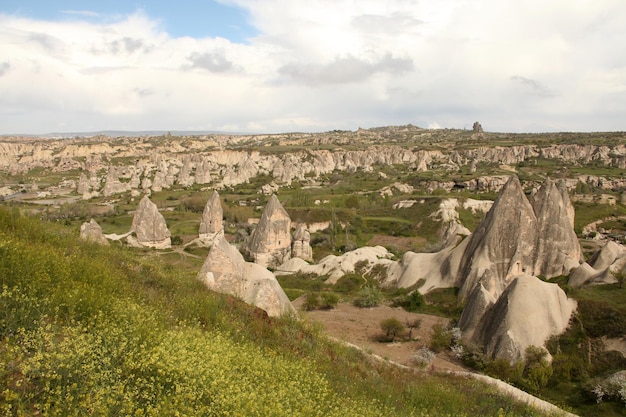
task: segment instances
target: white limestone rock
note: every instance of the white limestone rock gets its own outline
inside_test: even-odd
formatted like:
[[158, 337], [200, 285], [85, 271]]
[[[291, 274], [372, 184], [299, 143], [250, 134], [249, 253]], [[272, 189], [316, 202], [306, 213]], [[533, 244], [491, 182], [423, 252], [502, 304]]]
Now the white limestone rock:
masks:
[[211, 246], [212, 242], [219, 236], [224, 236], [223, 219], [223, 211], [219, 195], [215, 190], [206, 203], [202, 216], [199, 229], [199, 239], [204, 245]]
[[171, 248], [171, 235], [164, 218], [155, 204], [151, 202], [148, 196], [144, 196], [140, 202], [136, 210], [131, 227], [131, 232], [134, 232], [135, 236], [128, 236], [129, 244], [134, 245], [136, 244], [143, 247], [149, 247], [159, 249], [164, 249]]
[[576, 307], [575, 301], [567, 298], [563, 290], [556, 284], [544, 282], [533, 276], [523, 275], [515, 278], [498, 300], [485, 314], [473, 334], [471, 339], [474, 344], [485, 347], [486, 353], [495, 358], [504, 358], [513, 363], [524, 359], [525, 350], [529, 346], [537, 346], [542, 347], [550, 337], [563, 333], [568, 326], [570, 318]]
[[92, 218], [89, 222], [85, 222], [81, 225], [80, 230], [80, 238], [87, 241], [104, 245], [110, 244], [103, 234], [102, 230], [99, 224]]
[[291, 220], [288, 214], [279, 201], [276, 195], [272, 195], [264, 209], [258, 224], [252, 233], [247, 246], [248, 253], [255, 262], [266, 267], [274, 267], [283, 263], [291, 257]]
[[305, 223], [300, 223], [296, 228], [293, 235], [292, 240], [292, 257], [297, 257], [309, 262], [313, 262], [313, 255], [312, 248], [310, 244], [310, 234], [307, 228]]
[[267, 312], [270, 317], [277, 317], [285, 315], [296, 315], [295, 309], [282, 289], [275, 277], [270, 271], [258, 264], [247, 262], [235, 247], [229, 244], [223, 237], [219, 237], [215, 241], [198, 275], [198, 279], [202, 281], [210, 290], [234, 296]]

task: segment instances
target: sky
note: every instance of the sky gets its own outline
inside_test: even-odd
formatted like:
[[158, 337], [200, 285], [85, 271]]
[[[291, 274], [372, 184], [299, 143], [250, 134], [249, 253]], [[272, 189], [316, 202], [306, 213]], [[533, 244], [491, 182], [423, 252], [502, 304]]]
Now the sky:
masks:
[[38, 134], [61, 132], [180, 130], [264, 133], [309, 132], [410, 124], [426, 128], [470, 128], [476, 120], [490, 132], [626, 131], [626, 1], [620, 0], [287, 0], [150, 1], [0, 0], [0, 134]]

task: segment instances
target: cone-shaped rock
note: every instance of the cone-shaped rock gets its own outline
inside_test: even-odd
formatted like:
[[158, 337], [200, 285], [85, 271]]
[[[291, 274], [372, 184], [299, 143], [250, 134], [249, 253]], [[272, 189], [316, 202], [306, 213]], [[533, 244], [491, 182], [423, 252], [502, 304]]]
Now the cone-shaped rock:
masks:
[[171, 248], [171, 243], [170, 232], [167, 227], [164, 217], [159, 212], [157, 206], [145, 195], [140, 202], [138, 207], [135, 213], [131, 227], [131, 231], [135, 233], [136, 237], [136, 243], [142, 246], [160, 249]]
[[206, 203], [202, 216], [199, 229], [199, 239], [205, 244], [210, 246], [217, 236], [223, 235], [224, 231], [223, 226], [223, 211], [219, 195], [215, 190]]
[[209, 253], [198, 275], [198, 279], [204, 282], [209, 289], [234, 296], [267, 312], [269, 316], [274, 317], [290, 314], [296, 314], [295, 310], [273, 274], [262, 266], [254, 263], [246, 262], [237, 249], [226, 241], [222, 235], [215, 240]]
[[537, 220], [537, 241], [535, 245], [534, 274], [552, 277], [569, 273], [571, 269], [579, 265], [581, 257], [581, 248], [573, 228], [570, 216], [571, 203], [567, 194], [558, 188], [551, 179], [547, 179], [538, 191], [532, 198], [532, 204]]
[[310, 234], [307, 229], [306, 224], [300, 223], [296, 228], [293, 235], [292, 252], [292, 257], [297, 257], [309, 262], [312, 262], [313, 260], [312, 248], [310, 244]]
[[463, 299], [470, 295], [479, 283], [494, 297], [498, 298], [514, 277], [523, 274], [533, 274], [534, 245], [537, 240], [537, 221], [532, 207], [525, 195], [517, 176], [512, 176], [504, 186], [489, 212], [471, 236], [461, 262], [460, 276], [464, 277], [459, 296]]
[[90, 222], [86, 222], [81, 225], [80, 232], [80, 238], [87, 241], [101, 244], [108, 245], [109, 243], [104, 236], [101, 228], [99, 224], [93, 219], [91, 219]]
[[562, 333], [567, 327], [572, 313], [576, 307], [575, 301], [567, 298], [563, 290], [556, 284], [544, 282], [535, 277], [524, 275], [516, 278], [496, 302], [483, 317], [480, 324], [472, 338], [474, 344], [485, 347], [486, 353], [493, 357], [503, 358], [515, 363], [524, 358], [525, 351], [528, 346], [537, 346], [542, 347], [551, 336]]
[[291, 220], [288, 214], [279, 201], [276, 195], [272, 195], [269, 200], [262, 214], [259, 222], [252, 234], [247, 247], [248, 253], [255, 262], [266, 267], [276, 267], [291, 258], [291, 236], [290, 232]]

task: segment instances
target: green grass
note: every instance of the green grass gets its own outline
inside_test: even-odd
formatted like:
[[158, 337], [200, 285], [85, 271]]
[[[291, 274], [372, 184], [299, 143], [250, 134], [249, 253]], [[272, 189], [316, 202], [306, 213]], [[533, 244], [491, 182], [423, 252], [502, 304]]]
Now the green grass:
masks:
[[594, 203], [589, 203], [575, 202], [574, 205], [576, 214], [574, 228], [577, 234], [583, 233], [582, 232], [583, 227], [595, 221], [604, 219], [613, 216], [619, 216], [626, 215], [626, 207], [620, 204], [612, 206]]

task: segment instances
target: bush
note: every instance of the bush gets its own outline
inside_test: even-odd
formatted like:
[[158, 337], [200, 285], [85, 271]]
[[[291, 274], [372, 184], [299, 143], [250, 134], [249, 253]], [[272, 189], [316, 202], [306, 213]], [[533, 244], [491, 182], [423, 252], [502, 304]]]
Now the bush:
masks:
[[412, 362], [421, 367], [425, 367], [429, 365], [434, 359], [436, 355], [435, 353], [426, 347], [422, 347], [411, 356]]
[[405, 328], [403, 324], [397, 318], [393, 317], [381, 321], [380, 324], [381, 329], [385, 334], [387, 341], [392, 341], [403, 332], [404, 332]]
[[431, 334], [431, 340], [430, 347], [433, 351], [437, 353], [441, 352], [450, 347], [452, 343], [452, 335], [450, 331], [440, 324], [436, 324], [432, 327]]
[[393, 301], [394, 306], [398, 306], [410, 312], [414, 312], [418, 310], [421, 306], [425, 304], [424, 298], [420, 292], [416, 290], [409, 294], [405, 294], [395, 298]]
[[339, 301], [339, 297], [335, 294], [331, 292], [323, 292], [321, 295], [321, 303], [320, 308], [326, 310], [330, 310], [334, 308], [338, 303]]
[[319, 293], [315, 292], [306, 295], [306, 299], [304, 304], [303, 307], [305, 311], [311, 311], [320, 308], [321, 303]]
[[377, 306], [382, 302], [383, 296], [380, 290], [374, 287], [368, 286], [361, 289], [357, 298], [352, 302], [356, 307], [363, 308], [369, 308]]

